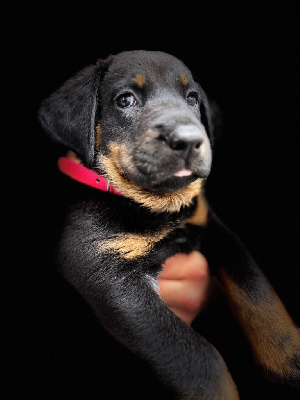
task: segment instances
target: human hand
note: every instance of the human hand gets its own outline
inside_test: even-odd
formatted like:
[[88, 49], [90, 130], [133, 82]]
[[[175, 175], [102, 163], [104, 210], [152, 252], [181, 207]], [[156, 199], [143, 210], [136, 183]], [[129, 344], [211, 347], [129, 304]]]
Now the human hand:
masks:
[[189, 254], [179, 253], [167, 259], [164, 264], [163, 270], [158, 277], [159, 289], [159, 293], [163, 299], [174, 312], [178, 316], [185, 322], [190, 325], [204, 305], [207, 295], [209, 283], [209, 270], [206, 258], [200, 252], [194, 251]]

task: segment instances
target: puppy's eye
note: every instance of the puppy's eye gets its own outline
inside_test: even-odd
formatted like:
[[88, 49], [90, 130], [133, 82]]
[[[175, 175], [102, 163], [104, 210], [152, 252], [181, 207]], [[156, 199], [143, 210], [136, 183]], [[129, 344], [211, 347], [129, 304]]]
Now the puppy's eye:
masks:
[[192, 92], [188, 94], [187, 98], [187, 102], [189, 106], [194, 106], [198, 104], [198, 94], [194, 92]]
[[128, 108], [133, 106], [136, 104], [136, 100], [132, 93], [127, 92], [118, 96], [116, 100], [118, 107], [123, 108]]

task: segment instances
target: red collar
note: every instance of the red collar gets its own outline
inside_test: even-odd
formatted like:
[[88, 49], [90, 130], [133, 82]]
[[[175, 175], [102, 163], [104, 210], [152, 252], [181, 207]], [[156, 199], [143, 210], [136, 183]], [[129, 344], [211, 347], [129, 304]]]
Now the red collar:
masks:
[[59, 170], [71, 178], [77, 181], [97, 189], [111, 193], [120, 195], [121, 193], [114, 188], [109, 182], [108, 180], [93, 170], [89, 169], [84, 166], [73, 161], [66, 157], [60, 157], [58, 161], [58, 166]]

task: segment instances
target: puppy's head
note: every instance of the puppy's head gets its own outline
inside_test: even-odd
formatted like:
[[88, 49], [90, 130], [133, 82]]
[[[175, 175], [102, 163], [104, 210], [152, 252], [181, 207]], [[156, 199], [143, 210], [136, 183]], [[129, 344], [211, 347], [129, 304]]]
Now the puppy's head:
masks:
[[132, 51], [120, 53], [105, 60], [99, 60], [95, 66], [88, 67], [69, 80], [56, 92], [43, 102], [39, 115], [42, 126], [53, 138], [78, 154], [85, 165], [102, 173], [122, 192], [125, 186], [160, 194], [180, 192], [198, 180], [207, 177], [210, 171], [211, 161], [212, 126], [209, 105], [205, 94], [200, 86], [195, 82], [189, 69], [175, 57], [161, 52]]

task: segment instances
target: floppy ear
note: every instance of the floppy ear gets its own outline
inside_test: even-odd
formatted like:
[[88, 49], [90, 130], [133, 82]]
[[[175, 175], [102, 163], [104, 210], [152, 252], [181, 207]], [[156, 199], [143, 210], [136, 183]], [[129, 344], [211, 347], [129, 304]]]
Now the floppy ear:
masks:
[[49, 135], [52, 139], [56, 141], [77, 153], [82, 159], [87, 166], [92, 166], [94, 157], [95, 118], [97, 106], [97, 97], [100, 85], [101, 75], [108, 66], [108, 61], [99, 60], [96, 65], [87, 67], [68, 80], [64, 85], [42, 102], [39, 112], [39, 120], [43, 128]]

